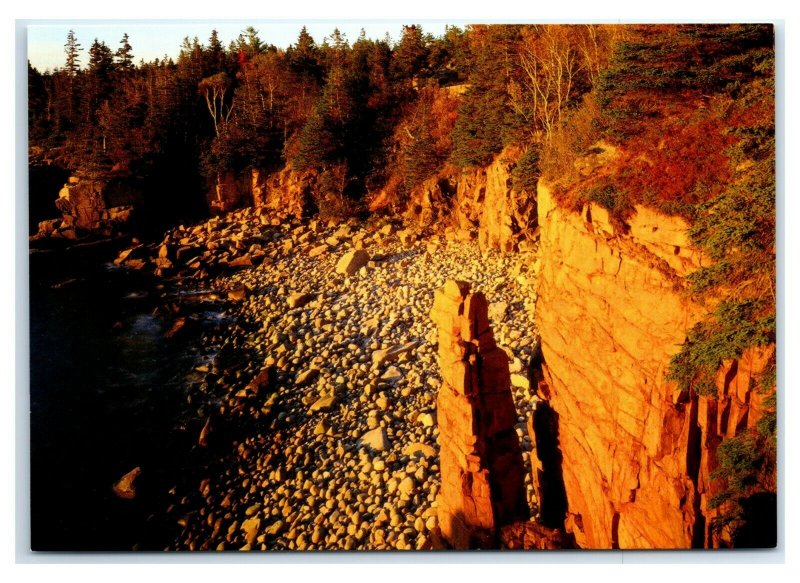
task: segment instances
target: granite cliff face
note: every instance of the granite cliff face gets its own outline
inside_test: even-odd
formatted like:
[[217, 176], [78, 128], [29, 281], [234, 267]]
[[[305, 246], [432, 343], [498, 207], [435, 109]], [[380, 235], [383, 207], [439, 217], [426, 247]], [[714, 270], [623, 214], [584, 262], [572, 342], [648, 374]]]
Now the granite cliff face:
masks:
[[253, 168], [240, 173], [227, 172], [216, 177], [208, 189], [207, 200], [209, 209], [216, 214], [222, 214], [239, 208], [251, 206], [256, 209], [264, 209], [278, 212], [299, 218], [308, 216], [315, 211], [313, 194], [317, 188], [317, 173], [312, 170], [297, 171], [290, 163], [280, 170], [270, 173], [258, 168]]
[[250, 190], [252, 198], [252, 203], [255, 208], [264, 208], [287, 213], [298, 218], [311, 214], [314, 210], [313, 193], [316, 187], [317, 173], [310, 170], [298, 171], [288, 164], [283, 170], [272, 174], [267, 174], [256, 169], [251, 170]]
[[52, 219], [40, 222], [37, 238], [52, 237], [75, 240], [91, 234], [98, 234], [107, 237], [115, 233], [120, 227], [131, 220], [135, 204], [141, 199], [140, 193], [125, 181], [82, 176], [71, 176], [60, 190], [54, 205], [62, 215], [62, 219]]
[[690, 328], [707, 311], [681, 294], [680, 278], [700, 266], [704, 257], [690, 246], [683, 221], [639, 207], [624, 233], [617, 230], [603, 208], [586, 204], [580, 214], [557, 207], [546, 184], [539, 184], [538, 219], [541, 227], [540, 256], [536, 318], [541, 333], [543, 362], [538, 392], [555, 414], [551, 429], [561, 455], [560, 477], [566, 496], [566, 527], [582, 548], [684, 548], [724, 544], [710, 535], [709, 523], [716, 511], [708, 511], [708, 501], [721, 487], [710, 478], [716, 464], [716, 448], [723, 436], [734, 436], [741, 428], [754, 426], [764, 408], [751, 380], [763, 370], [770, 350], [751, 350], [739, 361], [727, 362], [717, 381], [720, 399], [684, 394], [664, 378], [666, 370]]
[[478, 239], [481, 249], [497, 249], [506, 253], [516, 251], [531, 238], [536, 226], [535, 194], [514, 189], [512, 174], [521, 153], [517, 148], [506, 148], [486, 167], [466, 169], [430, 178], [413, 191], [405, 213], [405, 219], [418, 228], [425, 228], [440, 223], [447, 225], [452, 238], [464, 240]]

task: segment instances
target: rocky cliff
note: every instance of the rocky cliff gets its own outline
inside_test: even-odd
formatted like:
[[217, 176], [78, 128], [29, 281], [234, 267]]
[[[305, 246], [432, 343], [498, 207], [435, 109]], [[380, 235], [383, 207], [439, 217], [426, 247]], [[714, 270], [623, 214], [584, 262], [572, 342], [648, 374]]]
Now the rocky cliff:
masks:
[[536, 226], [535, 194], [514, 189], [512, 173], [521, 154], [517, 148], [506, 148], [486, 167], [465, 169], [461, 171], [452, 170], [430, 178], [413, 191], [405, 212], [406, 219], [417, 228], [426, 228], [440, 223], [448, 226], [452, 238], [463, 240], [477, 238], [481, 249], [497, 249], [507, 253], [514, 251], [530, 239]]
[[50, 219], [39, 223], [38, 238], [49, 237], [69, 239], [78, 239], [90, 234], [98, 234], [102, 236], [111, 236], [118, 228], [131, 220], [134, 205], [140, 198], [140, 193], [124, 181], [81, 176], [71, 176], [61, 189], [54, 205], [62, 215], [62, 219]]
[[317, 173], [311, 170], [303, 171], [297, 171], [289, 164], [279, 172], [268, 174], [255, 169], [251, 171], [251, 194], [254, 208], [265, 208], [287, 213], [298, 218], [309, 215], [315, 211], [314, 194], [317, 184]]
[[687, 331], [706, 311], [682, 294], [681, 278], [702, 264], [704, 257], [690, 246], [683, 221], [639, 206], [624, 233], [618, 230], [603, 208], [587, 203], [580, 213], [558, 208], [546, 184], [540, 184], [538, 195], [538, 219], [541, 231], [536, 317], [542, 340], [542, 366], [538, 392], [553, 412], [548, 429], [561, 454], [561, 466], [546, 479], [562, 482], [566, 497], [566, 526], [582, 548], [684, 548], [722, 544], [711, 536], [709, 525], [716, 511], [708, 511], [708, 501], [721, 488], [710, 476], [717, 464], [715, 451], [722, 438], [754, 425], [763, 412], [763, 398], [752, 388], [772, 349], [750, 351], [739, 361], [727, 362], [717, 381], [719, 399], [682, 394], [664, 376], [671, 359], [685, 339]]

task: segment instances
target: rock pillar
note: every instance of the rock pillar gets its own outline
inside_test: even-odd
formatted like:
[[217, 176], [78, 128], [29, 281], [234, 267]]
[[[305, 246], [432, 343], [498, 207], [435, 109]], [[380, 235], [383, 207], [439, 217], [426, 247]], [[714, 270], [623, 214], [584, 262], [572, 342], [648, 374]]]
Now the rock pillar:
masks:
[[443, 537], [456, 549], [497, 547], [497, 535], [500, 527], [529, 516], [524, 489], [524, 469], [519, 441], [514, 428], [517, 416], [510, 388], [510, 379], [507, 355], [496, 346], [489, 323], [487, 302], [483, 293], [469, 294], [469, 284], [450, 280], [436, 292], [431, 317], [438, 327], [439, 361], [443, 381], [437, 400], [442, 485], [438, 499], [439, 520]]

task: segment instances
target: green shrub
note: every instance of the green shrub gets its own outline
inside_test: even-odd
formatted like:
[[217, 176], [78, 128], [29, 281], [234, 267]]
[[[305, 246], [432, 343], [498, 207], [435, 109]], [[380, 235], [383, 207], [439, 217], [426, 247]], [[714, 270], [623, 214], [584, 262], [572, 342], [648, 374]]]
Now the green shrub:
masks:
[[521, 156], [513, 170], [511, 176], [514, 189], [518, 191], [526, 191], [530, 193], [535, 193], [541, 172], [540, 167], [541, 149], [538, 143], [530, 146], [526, 152]]
[[711, 318], [695, 325], [690, 331], [679, 353], [675, 355], [671, 361], [667, 379], [676, 381], [681, 389], [686, 390], [692, 389], [701, 395], [715, 395], [714, 378], [724, 361], [729, 359], [740, 358], [745, 350], [752, 346], [764, 346], [775, 342], [775, 314], [762, 302], [749, 300], [740, 302], [722, 301]]
[[628, 195], [612, 184], [607, 184], [603, 186], [591, 188], [587, 191], [587, 199], [598, 204], [616, 216], [624, 216], [633, 211], [633, 207], [630, 202]]
[[758, 448], [757, 437], [751, 432], [746, 432], [735, 437], [724, 440], [717, 449], [716, 454], [719, 465], [712, 473], [711, 477], [715, 479], [725, 479], [727, 486], [726, 491], [712, 499], [709, 504], [710, 509], [717, 508], [732, 494], [744, 494], [747, 489], [757, 483], [757, 474], [763, 460]]
[[[770, 483], [774, 482], [776, 457], [775, 438], [775, 416], [774, 409], [760, 420], [756, 431], [748, 430], [734, 437], [723, 440], [716, 451], [718, 465], [711, 475], [712, 479], [724, 481], [724, 489], [711, 498], [708, 503], [709, 509], [720, 509], [721, 513], [712, 519], [711, 529], [718, 533], [726, 529], [735, 546], [738, 529], [746, 524], [746, 519], [742, 501], [755, 491], [764, 490], [764, 482]], [[774, 483], [768, 487], [774, 487]]]

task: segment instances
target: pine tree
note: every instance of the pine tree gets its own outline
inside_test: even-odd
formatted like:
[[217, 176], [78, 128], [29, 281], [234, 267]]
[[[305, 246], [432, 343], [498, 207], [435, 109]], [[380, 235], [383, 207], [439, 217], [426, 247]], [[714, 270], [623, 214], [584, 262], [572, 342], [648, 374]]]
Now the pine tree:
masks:
[[74, 77], [78, 72], [80, 68], [80, 57], [79, 53], [82, 49], [76, 38], [74, 31], [70, 29], [67, 36], [67, 41], [65, 45], [66, 60], [65, 69], [70, 77]]
[[423, 35], [421, 26], [415, 25], [403, 26], [402, 37], [394, 51], [392, 62], [392, 71], [395, 77], [409, 82], [415, 77], [426, 72], [424, 70], [426, 64], [429, 50], [427, 46]]
[[103, 42], [96, 38], [89, 49], [89, 73], [102, 76], [107, 77], [114, 67], [114, 62], [112, 53], [109, 47]]
[[31, 142], [38, 140], [45, 140], [50, 132], [51, 126], [51, 115], [50, 96], [45, 83], [45, 79], [41, 73], [31, 65], [30, 61], [28, 61], [28, 119], [29, 135]]
[[134, 69], [134, 56], [132, 52], [132, 47], [129, 43], [129, 36], [125, 32], [120, 42], [120, 48], [115, 52], [116, 63], [121, 70], [128, 71]]
[[322, 69], [320, 63], [320, 51], [313, 38], [308, 32], [305, 26], [303, 26], [295, 44], [287, 49], [286, 56], [291, 68], [297, 73], [301, 75], [309, 76], [319, 82], [322, 78]]
[[216, 29], [214, 29], [211, 34], [207, 51], [207, 71], [211, 73], [215, 73], [224, 71], [225, 63], [225, 52]]
[[251, 26], [249, 26], [238, 36], [237, 43], [239, 52], [249, 59], [263, 52], [267, 49], [267, 45], [261, 40], [258, 34], [258, 30]]

